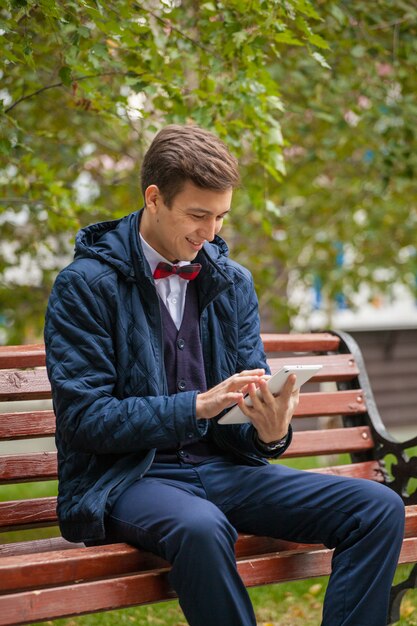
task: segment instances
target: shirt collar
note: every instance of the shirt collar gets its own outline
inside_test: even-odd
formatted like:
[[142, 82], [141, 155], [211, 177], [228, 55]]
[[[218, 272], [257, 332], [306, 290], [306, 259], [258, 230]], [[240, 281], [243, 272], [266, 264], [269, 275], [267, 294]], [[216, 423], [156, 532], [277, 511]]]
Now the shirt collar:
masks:
[[[172, 263], [165, 258], [146, 242], [141, 233], [139, 233], [142, 245], [143, 253], [150, 267], [152, 275], [153, 274], [159, 262], [163, 262], [168, 263], [172, 265]], [[179, 261], [174, 264], [180, 266], [189, 264], [189, 261]]]

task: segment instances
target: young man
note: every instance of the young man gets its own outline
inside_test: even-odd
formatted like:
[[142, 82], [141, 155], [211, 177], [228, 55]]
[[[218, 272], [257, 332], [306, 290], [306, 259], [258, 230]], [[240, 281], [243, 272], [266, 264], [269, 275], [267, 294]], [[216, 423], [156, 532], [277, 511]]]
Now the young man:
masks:
[[[256, 621], [249, 597], [236, 569], [234, 545], [239, 531], [309, 543], [320, 542], [336, 550], [321, 623], [326, 626], [385, 626], [389, 591], [403, 537], [404, 507], [399, 497], [389, 489], [373, 482], [302, 472], [266, 462], [268, 458], [277, 458], [291, 442], [291, 418], [299, 398], [291, 376], [278, 398], [271, 395], [263, 375], [268, 372], [260, 335], [257, 301], [250, 272], [228, 258], [226, 244], [217, 236], [231, 204], [232, 190], [238, 183], [237, 163], [219, 138], [194, 126], [168, 126], [156, 136], [145, 157], [141, 176], [145, 208], [120, 220], [92, 225], [77, 234], [75, 261], [60, 273], [54, 286], [47, 311], [45, 331], [48, 373], [51, 381], [56, 415], [59, 470], [58, 514], [63, 535], [69, 540], [90, 543], [125, 541], [161, 555], [173, 565], [169, 576], [190, 626], [254, 626]], [[251, 420], [249, 424], [221, 426], [216, 418], [236, 401]], [[254, 406], [244, 405], [244, 393], [249, 392]]]

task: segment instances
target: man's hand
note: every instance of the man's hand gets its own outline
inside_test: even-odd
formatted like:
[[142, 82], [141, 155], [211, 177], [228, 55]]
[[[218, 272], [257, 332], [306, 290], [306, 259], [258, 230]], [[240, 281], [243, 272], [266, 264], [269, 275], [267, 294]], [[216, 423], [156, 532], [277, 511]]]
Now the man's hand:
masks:
[[265, 374], [265, 369], [256, 369], [252, 370], [246, 370], [234, 375], [207, 391], [197, 395], [196, 404], [196, 413], [197, 419], [210, 419], [216, 416], [223, 410], [236, 403], [243, 402], [244, 395], [248, 392], [249, 385], [251, 385], [256, 389]]
[[282, 390], [278, 396], [274, 396], [269, 389], [266, 380], [260, 378], [258, 386], [262, 397], [257, 396], [256, 387], [252, 382], [248, 386], [248, 392], [252, 402], [252, 406], [248, 406], [243, 399], [238, 400], [238, 404], [243, 413], [249, 417], [258, 434], [259, 439], [266, 444], [282, 439], [287, 434], [290, 423], [295, 410], [299, 402], [299, 389], [295, 389], [296, 377], [293, 373], [288, 378]]

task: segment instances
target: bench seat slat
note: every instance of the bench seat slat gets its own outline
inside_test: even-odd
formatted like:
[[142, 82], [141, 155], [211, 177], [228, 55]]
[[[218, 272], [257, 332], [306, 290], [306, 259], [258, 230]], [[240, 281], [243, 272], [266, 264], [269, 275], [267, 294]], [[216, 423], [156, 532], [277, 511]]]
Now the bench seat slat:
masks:
[[[19, 623], [23, 624], [41, 620], [125, 607], [137, 604], [144, 604], [174, 598], [175, 594], [168, 584], [167, 577], [168, 568], [161, 568], [142, 573], [53, 588], [39, 589], [13, 594], [0, 595], [0, 626]], [[247, 587], [326, 575], [330, 573], [332, 550], [316, 549], [308, 551], [298, 550], [281, 553], [275, 553], [257, 558], [246, 558], [238, 562], [238, 569]], [[399, 563], [406, 563], [417, 559], [417, 538], [404, 539]]]
[[[77, 544], [70, 544], [66, 541], [65, 549], [58, 549], [41, 553], [39, 549], [40, 541], [38, 543], [38, 553], [14, 554], [0, 558], [0, 576], [3, 592], [27, 589], [40, 586], [67, 584], [77, 581], [84, 581], [130, 573], [141, 570], [156, 569], [169, 566], [164, 560], [157, 556], [124, 543], [84, 548]], [[258, 555], [289, 552], [294, 550], [308, 552], [314, 549], [319, 550], [324, 547], [320, 545], [315, 546], [296, 543], [271, 538], [240, 534], [236, 546], [236, 557], [240, 560]], [[417, 514], [417, 505], [407, 508], [405, 531], [405, 538], [415, 538]], [[64, 540], [58, 537], [55, 544], [60, 546]]]
[[[0, 577], [2, 581], [2, 592], [19, 591], [46, 586], [77, 583], [134, 573], [134, 572], [170, 568], [169, 563], [160, 557], [144, 550], [139, 550], [125, 543], [93, 547], [77, 547], [72, 550], [53, 551], [46, 554], [34, 554], [0, 558]], [[265, 537], [258, 537], [251, 535], [239, 535], [235, 551], [238, 560], [261, 555], [279, 552], [318, 550], [324, 547], [321, 545], [306, 545]]]

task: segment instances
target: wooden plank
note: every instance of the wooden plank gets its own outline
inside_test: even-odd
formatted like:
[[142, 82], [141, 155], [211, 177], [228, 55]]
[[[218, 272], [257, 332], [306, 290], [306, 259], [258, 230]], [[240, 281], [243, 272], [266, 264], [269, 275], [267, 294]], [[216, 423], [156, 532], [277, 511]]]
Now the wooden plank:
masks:
[[384, 481], [384, 475], [377, 460], [368, 461], [336, 466], [329, 466], [305, 470], [318, 473], [335, 475], [372, 480], [383, 483]]
[[303, 352], [326, 351], [336, 351], [340, 343], [340, 338], [330, 333], [310, 333], [300, 334], [292, 333], [288, 334], [262, 333], [261, 336], [264, 346], [265, 352]]
[[[356, 452], [370, 450], [374, 445], [369, 427], [340, 428], [325, 430], [295, 432], [291, 446], [282, 456], [288, 458], [329, 454], [334, 454], [344, 452]], [[42, 452], [38, 453], [19, 455], [5, 455], [0, 457], [0, 484], [19, 482], [55, 479], [57, 474], [56, 452]]]
[[84, 544], [80, 543], [73, 543], [66, 540], [61, 536], [57, 536], [49, 538], [30, 540], [0, 544], [0, 565], [3, 557], [10, 556], [16, 557], [17, 556], [39, 553], [43, 553], [61, 550], [72, 550], [78, 548], [84, 548]]
[[[366, 412], [363, 393], [360, 389], [350, 391], [301, 393], [299, 406], [296, 410], [295, 417], [306, 417], [340, 415], [356, 415]], [[0, 414], [0, 440], [17, 440], [21, 439], [54, 436], [55, 432], [55, 416], [53, 410], [38, 411]]]
[[0, 346], [0, 369], [4, 369], [26, 367], [32, 367], [45, 366], [45, 351], [44, 344], [33, 344], [29, 345], [7, 346]]
[[359, 374], [359, 370], [353, 357], [349, 354], [331, 354], [333, 355], [311, 356], [296, 356], [273, 358], [267, 360], [273, 374], [286, 364], [322, 364], [323, 368], [308, 382], [346, 381], [351, 380]]
[[[36, 587], [85, 581], [99, 578], [132, 573], [141, 570], [145, 570], [168, 566], [168, 564], [158, 557], [144, 551], [135, 549], [127, 544], [115, 544], [88, 548], [80, 547], [80, 544], [71, 544], [60, 538], [55, 538], [48, 543], [44, 540], [28, 542], [22, 542], [36, 547], [35, 553], [28, 550], [24, 553], [19, 551], [22, 543], [15, 544], [0, 560], [0, 578], [2, 582], [2, 591], [21, 590]], [[236, 557], [240, 559], [279, 552], [320, 550], [324, 547], [320, 545], [315, 546], [296, 543], [271, 538], [240, 534], [236, 546]], [[405, 538], [416, 537], [417, 525], [417, 506], [406, 507]], [[51, 545], [55, 545], [55, 549], [51, 551]]]
[[[23, 500], [0, 502], [0, 532], [54, 525], [57, 523], [56, 510], [56, 497], [53, 496], [49, 497]], [[367, 461], [365, 462], [317, 468], [310, 470], [319, 473], [329, 474], [374, 480], [383, 483], [384, 477], [377, 461]], [[0, 555], [10, 551], [10, 546], [8, 549], [0, 544]], [[52, 543], [49, 549], [53, 549]], [[22, 542], [25, 544], [29, 542]]]
[[341, 415], [356, 415], [366, 413], [365, 397], [361, 389], [357, 390], [353, 390], [333, 392], [321, 392], [305, 393], [302, 389], [300, 395], [300, 401], [293, 417], [311, 417]]
[[417, 505], [410, 505], [406, 507], [405, 532], [404, 534], [406, 538], [417, 536]]
[[45, 526], [57, 523], [56, 506], [56, 496], [47, 497], [24, 500], [19, 500], [0, 502], [0, 531], [18, 530], [28, 528], [35, 528], [39, 526]]
[[[0, 596], [0, 625], [22, 624], [62, 617], [115, 609], [174, 598], [175, 594], [168, 584], [167, 576], [168, 568], [160, 568], [143, 573], [65, 586], [28, 591]], [[296, 551], [274, 554], [257, 558], [244, 559], [238, 562], [238, 569], [247, 587], [326, 575], [330, 574], [332, 551], [325, 549], [308, 551]], [[400, 563], [416, 562], [417, 558], [417, 539], [413, 538], [405, 539], [400, 557]]]
[[38, 453], [19, 455], [8, 455], [0, 456], [0, 484], [4, 484], [16, 482], [29, 482], [41, 480], [48, 480], [55, 479], [57, 475], [57, 457], [56, 452], [42, 452]]
[[374, 444], [369, 427], [363, 426], [359, 427], [347, 428], [338, 428], [326, 430], [306, 431], [294, 432], [293, 436], [293, 440], [290, 446], [283, 454], [281, 458], [290, 458], [328, 454], [336, 454], [344, 452], [356, 452], [365, 451], [373, 448]]
[[[293, 351], [297, 352], [330, 351], [338, 349], [340, 341], [338, 337], [329, 333], [303, 333], [299, 334], [293, 333], [284, 333], [280, 334], [274, 333], [262, 333], [261, 336], [266, 351], [271, 352]], [[33, 344], [29, 345], [7, 346], [0, 346], [0, 369], [22, 368], [29, 367], [37, 367], [45, 365], [45, 353], [44, 344]]]
[[[0, 578], [2, 582], [2, 592], [20, 592], [25, 590], [84, 582], [146, 571], [171, 568], [168, 562], [152, 553], [137, 549], [124, 543], [95, 547], [86, 547], [43, 553], [4, 557], [0, 559]], [[262, 555], [297, 551], [311, 551], [323, 549], [323, 545], [306, 545], [265, 537], [258, 537], [251, 535], [240, 535], [236, 547], [236, 554], [238, 561], [247, 558], [258, 558]]]
[[398, 563], [400, 564], [411, 563], [417, 563], [417, 541], [416, 537], [410, 537], [403, 540], [403, 543]]
[[51, 391], [49, 382], [45, 368], [21, 370], [16, 369], [0, 370], [0, 401], [10, 401], [39, 399], [51, 398]]
[[[0, 370], [0, 401], [9, 401], [51, 398], [50, 385], [45, 368], [23, 370]], [[287, 363], [302, 364], [322, 363], [324, 368], [313, 378], [311, 382], [336, 381], [349, 380], [357, 376], [359, 372], [353, 357], [348, 354], [337, 354], [333, 355], [288, 357], [274, 358], [268, 360], [273, 373]]]
[[[306, 417], [340, 415], [356, 415], [366, 412], [364, 396], [361, 389], [348, 391], [301, 393], [299, 405], [295, 413], [295, 417]], [[0, 414], [0, 440], [17, 440], [27, 438], [46, 437], [55, 435], [55, 416], [53, 410], [38, 411]]]
[[55, 416], [53, 410], [45, 410], [43, 411], [37, 411], [13, 413], [8, 413], [0, 414], [0, 440], [14, 440], [30, 438], [54, 436], [55, 432]]

